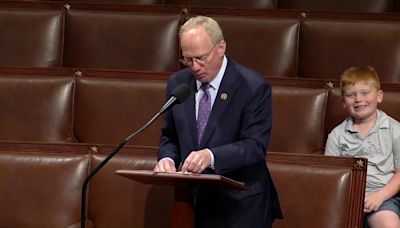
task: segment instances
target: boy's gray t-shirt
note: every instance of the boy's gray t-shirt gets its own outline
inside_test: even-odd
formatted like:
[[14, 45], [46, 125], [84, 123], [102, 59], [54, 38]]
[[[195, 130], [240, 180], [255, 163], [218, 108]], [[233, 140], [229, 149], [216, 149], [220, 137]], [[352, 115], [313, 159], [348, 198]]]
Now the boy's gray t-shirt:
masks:
[[352, 128], [353, 118], [349, 117], [336, 127], [332, 131], [328, 136], [328, 138], [325, 149], [325, 155], [336, 156], [348, 156], [366, 158], [368, 159], [366, 193], [376, 192], [387, 184], [394, 174], [395, 169], [400, 169], [400, 123], [396, 120], [389, 116], [381, 110], [377, 110], [377, 120], [374, 128], [373, 127], [365, 138], [361, 136]]

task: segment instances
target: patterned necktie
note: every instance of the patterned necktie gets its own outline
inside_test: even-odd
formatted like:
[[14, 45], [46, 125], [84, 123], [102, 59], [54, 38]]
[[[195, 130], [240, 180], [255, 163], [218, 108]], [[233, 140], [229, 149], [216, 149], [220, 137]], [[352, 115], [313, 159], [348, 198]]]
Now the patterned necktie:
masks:
[[201, 85], [201, 89], [202, 89], [204, 93], [200, 100], [199, 105], [197, 121], [197, 125], [198, 141], [199, 145], [202, 138], [204, 130], [208, 120], [209, 115], [211, 111], [211, 96], [208, 90], [209, 89], [211, 85], [208, 83], [204, 83]]

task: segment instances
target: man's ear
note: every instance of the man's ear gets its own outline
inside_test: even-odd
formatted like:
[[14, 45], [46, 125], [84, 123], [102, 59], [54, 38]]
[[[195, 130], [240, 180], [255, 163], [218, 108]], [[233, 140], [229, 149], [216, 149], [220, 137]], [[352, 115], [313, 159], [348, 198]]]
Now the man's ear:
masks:
[[226, 42], [227, 41], [223, 40], [221, 42], [220, 40], [219, 49], [218, 47], [219, 52], [217, 53], [221, 54], [222, 57], [225, 53], [226, 51]]

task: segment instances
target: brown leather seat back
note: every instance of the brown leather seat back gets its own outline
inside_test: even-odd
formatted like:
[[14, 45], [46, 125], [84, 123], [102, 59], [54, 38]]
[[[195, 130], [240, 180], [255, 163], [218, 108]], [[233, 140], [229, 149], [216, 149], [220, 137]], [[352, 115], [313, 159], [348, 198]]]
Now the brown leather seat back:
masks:
[[[171, 206], [174, 199], [174, 190], [171, 186], [146, 185], [121, 176], [116, 175], [114, 172], [120, 169], [152, 170], [156, 163], [156, 157], [152, 150], [148, 155], [142, 153], [138, 155], [132, 154], [123, 154], [115, 156], [92, 180], [90, 186], [88, 218], [94, 222], [97, 227], [144, 227], [149, 228], [170, 227], [171, 221]], [[96, 155], [92, 157], [92, 169], [100, 163], [105, 157], [100, 155]]]
[[324, 89], [306, 88], [298, 87], [272, 86], [272, 110], [273, 116], [272, 133], [268, 148], [269, 151], [280, 152], [309, 153], [321, 153], [323, 146], [324, 119], [327, 100], [327, 91]]
[[[280, 154], [278, 153], [268, 153], [267, 162], [269, 168], [278, 193], [284, 218], [283, 220], [275, 220], [273, 228], [299, 227], [297, 228], [321, 227], [328, 228], [361, 227], [363, 220], [363, 202], [365, 190], [366, 168], [366, 159], [358, 161], [354, 158], [332, 157], [320, 155]], [[358, 163], [365, 165], [356, 168]]]
[[[158, 112], [164, 102], [166, 83], [164, 80], [143, 80], [123, 79], [101, 78], [77, 78], [77, 89], [76, 87], [74, 130], [75, 136], [79, 142], [89, 143], [112, 144], [118, 144], [132, 133], [142, 127], [152, 116]], [[131, 144], [139, 145], [158, 146], [161, 132], [162, 118], [159, 118], [155, 123], [136, 137], [132, 139]]]
[[400, 82], [400, 64], [398, 64], [400, 57], [400, 23], [393, 21], [384, 21], [340, 19], [322, 19], [308, 19], [302, 22], [301, 26], [299, 64], [299, 76], [310, 78], [325, 78], [338, 79], [342, 72], [352, 66], [361, 66], [368, 65], [374, 67], [379, 73], [380, 78], [382, 82]]
[[256, 8], [271, 9], [275, 8], [276, 4], [276, 0], [217, 0], [219, 1], [211, 0], [164, 0], [165, 4], [169, 4], [190, 5], [199, 6], [226, 7], [237, 7]]
[[309, 227], [340, 228], [345, 227], [346, 215], [346, 208], [348, 201], [348, 195], [343, 192], [349, 192], [351, 179], [350, 171], [345, 169], [332, 170], [326, 168], [301, 166], [299, 165], [284, 165], [268, 164], [273, 176], [280, 176], [274, 179], [281, 200], [282, 208], [284, 215], [284, 220], [277, 220], [274, 224], [274, 228], [282, 227], [289, 227], [284, 224], [296, 224], [296, 227]]
[[0, 67], [55, 67], [62, 66], [63, 14], [61, 10], [43, 9], [0, 9], [0, 29], [1, 33], [0, 46]]
[[178, 55], [179, 51], [177, 37], [180, 18], [180, 14], [176, 14], [120, 12], [88, 11], [81, 10], [71, 10], [66, 13], [66, 26], [64, 66], [68, 67], [95, 68], [118, 68], [155, 71], [174, 71], [179, 68]]
[[4, 75], [0, 77], [0, 140], [7, 140], [37, 141], [48, 142], [68, 142], [72, 141], [72, 115], [74, 79], [70, 77], [44, 76], [20, 76], [14, 75], [10, 76]]
[[294, 9], [309, 10], [332, 11], [338, 11], [342, 12], [344, 11], [367, 12], [386, 12], [391, 11], [391, 7], [392, 1], [390, 0], [354, 0], [350, 1], [344, 0], [329, 0], [325, 1], [315, 0], [277, 0], [277, 7], [283, 9]]
[[89, 156], [84, 154], [62, 153], [47, 153], [37, 151], [33, 152], [0, 152], [0, 210], [1, 212], [0, 227], [31, 227], [54, 228], [65, 228], [80, 221], [81, 190], [84, 179], [87, 175], [89, 162]]
[[399, 107], [400, 101], [400, 90], [394, 91], [387, 90], [383, 89], [384, 96], [383, 97], [383, 101], [379, 106], [378, 104], [378, 108], [382, 110], [387, 114], [399, 121], [400, 121], [400, 111]]
[[227, 43], [227, 54], [239, 63], [254, 69], [266, 76], [289, 77], [296, 77], [297, 67], [299, 22], [296, 18], [270, 18], [248, 17], [222, 16], [215, 16], [223, 31], [225, 39]]

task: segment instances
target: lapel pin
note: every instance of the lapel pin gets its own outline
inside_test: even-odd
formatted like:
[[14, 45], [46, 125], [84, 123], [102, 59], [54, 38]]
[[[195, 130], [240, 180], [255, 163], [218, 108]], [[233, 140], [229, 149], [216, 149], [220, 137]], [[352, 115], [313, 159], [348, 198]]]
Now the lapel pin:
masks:
[[224, 101], [226, 101], [228, 98], [228, 94], [227, 93], [223, 93], [220, 95], [220, 99]]

